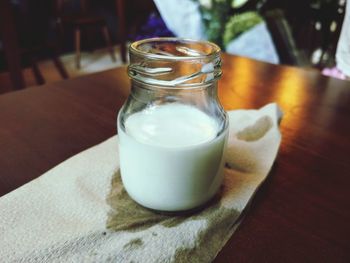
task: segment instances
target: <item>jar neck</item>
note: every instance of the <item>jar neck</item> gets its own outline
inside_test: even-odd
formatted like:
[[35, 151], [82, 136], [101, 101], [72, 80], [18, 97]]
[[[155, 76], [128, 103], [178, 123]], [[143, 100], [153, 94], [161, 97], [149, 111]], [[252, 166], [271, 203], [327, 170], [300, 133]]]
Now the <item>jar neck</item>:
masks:
[[139, 82], [132, 79], [131, 82], [131, 94], [132, 98], [142, 103], [148, 103], [152, 101], [154, 103], [171, 103], [176, 102], [186, 104], [191, 104], [196, 105], [199, 103], [203, 104], [205, 101], [214, 100], [218, 100], [217, 95], [217, 81], [214, 81], [208, 84], [204, 84], [199, 86], [194, 87], [182, 86], [178, 86], [175, 88], [161, 86], [151, 85]]
[[[179, 87], [187, 87], [189, 88], [209, 84], [218, 80], [222, 74], [220, 57], [216, 57], [212, 60], [208, 61], [171, 61], [173, 62], [165, 61], [150, 61], [142, 60], [132, 63], [128, 66], [128, 74], [130, 78], [141, 83], [166, 87], [175, 89]], [[163, 66], [160, 64], [167, 64]]]

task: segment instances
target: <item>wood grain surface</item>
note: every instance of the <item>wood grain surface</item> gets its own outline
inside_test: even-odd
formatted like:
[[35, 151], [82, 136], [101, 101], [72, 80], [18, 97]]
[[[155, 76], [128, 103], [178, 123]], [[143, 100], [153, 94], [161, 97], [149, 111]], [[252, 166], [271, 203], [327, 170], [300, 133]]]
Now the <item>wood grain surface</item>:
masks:
[[[281, 127], [283, 137], [280, 152], [269, 176], [256, 195], [240, 227], [216, 258], [216, 262], [350, 262], [350, 82], [338, 80], [321, 76], [317, 71], [272, 65], [239, 57], [224, 55], [223, 76], [219, 85], [219, 97], [226, 110], [241, 108], [258, 108], [270, 102], [277, 102], [283, 110], [284, 114]], [[128, 94], [129, 84], [125, 68], [118, 68], [100, 73], [47, 85], [14, 92], [0, 96], [0, 196], [9, 192], [40, 175], [66, 159], [116, 134], [116, 115]]]

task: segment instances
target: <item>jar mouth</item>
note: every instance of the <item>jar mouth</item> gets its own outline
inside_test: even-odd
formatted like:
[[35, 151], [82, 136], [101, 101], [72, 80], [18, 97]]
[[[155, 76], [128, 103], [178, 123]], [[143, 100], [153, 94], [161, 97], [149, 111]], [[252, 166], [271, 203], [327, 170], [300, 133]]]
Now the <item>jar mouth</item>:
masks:
[[129, 50], [131, 54], [137, 55], [151, 59], [170, 60], [175, 60], [179, 61], [183, 60], [208, 59], [220, 56], [221, 48], [215, 44], [208, 41], [197, 40], [177, 38], [170, 37], [168, 38], [154, 38], [146, 39], [134, 42], [130, 45]]
[[131, 79], [138, 82], [151, 85], [175, 88], [181, 86], [192, 87], [214, 82], [222, 75], [221, 67], [220, 48], [211, 42], [177, 38], [152, 38], [134, 42], [130, 47], [130, 63], [128, 67], [128, 74]]

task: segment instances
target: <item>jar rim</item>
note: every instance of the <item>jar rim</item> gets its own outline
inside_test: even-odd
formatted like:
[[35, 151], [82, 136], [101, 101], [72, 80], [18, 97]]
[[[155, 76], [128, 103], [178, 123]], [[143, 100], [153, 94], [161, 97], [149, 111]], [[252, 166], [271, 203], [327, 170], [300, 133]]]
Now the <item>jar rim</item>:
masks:
[[[156, 38], [150, 38], [137, 41], [132, 43], [129, 48], [130, 53], [141, 56], [151, 59], [172, 60], [184, 60], [205, 59], [209, 59], [213, 57], [220, 56], [221, 50], [219, 46], [211, 42], [202, 40], [197, 40], [185, 38], [167, 37], [158, 37]], [[211, 51], [207, 54], [201, 54], [199, 53], [195, 55], [180, 56], [176, 55], [173, 56], [153, 53], [142, 50], [139, 47], [145, 44], [150, 43], [157, 43], [157, 42], [161, 43], [162, 42], [181, 42], [186, 44], [190, 44], [205, 45], [211, 48]]]

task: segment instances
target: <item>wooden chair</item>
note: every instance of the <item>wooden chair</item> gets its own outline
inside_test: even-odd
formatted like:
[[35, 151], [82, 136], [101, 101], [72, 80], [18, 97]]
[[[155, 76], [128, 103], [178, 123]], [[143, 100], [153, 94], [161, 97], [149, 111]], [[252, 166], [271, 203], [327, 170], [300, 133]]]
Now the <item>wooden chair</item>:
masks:
[[306, 56], [302, 51], [297, 48], [292, 32], [291, 28], [289, 24], [284, 15], [283, 11], [279, 9], [275, 9], [269, 11], [264, 14], [265, 19], [278, 53], [280, 60], [281, 64], [286, 64], [305, 67], [311, 66], [308, 60]]
[[16, 90], [23, 89], [25, 86], [25, 84], [21, 68], [20, 57], [20, 51], [16, 31], [15, 29], [13, 16], [11, 10], [11, 6], [9, 1], [0, 1], [0, 34], [3, 45], [5, 56], [5, 60], [10, 74], [10, 78], [12, 83], [13, 89]]
[[[30, 22], [33, 17], [27, 17], [29, 13], [35, 17], [37, 14], [33, 14], [25, 10], [17, 13], [17, 21], [15, 18], [14, 9], [9, 0], [5, 0], [0, 2], [0, 34], [4, 45], [3, 46], [5, 56], [5, 60], [9, 71], [13, 89], [17, 90], [25, 88], [25, 84], [22, 72], [22, 68], [25, 60], [25, 58], [31, 67], [37, 84], [41, 85], [45, 83], [45, 80], [40, 71], [37, 62], [40, 52], [44, 50], [49, 53], [49, 56], [53, 61], [59, 73], [63, 79], [67, 79], [68, 75], [58, 56], [57, 48], [54, 44], [47, 42], [45, 32], [40, 31], [41, 37], [34, 43], [23, 43], [23, 39], [27, 39], [27, 35], [32, 35], [37, 28], [34, 26], [27, 23], [19, 23], [18, 18], [26, 17]], [[39, 13], [43, 10], [34, 9]], [[28, 4], [24, 6], [28, 8]], [[23, 31], [26, 34], [23, 36]]]
[[[86, 0], [80, 0], [80, 10], [77, 14], [71, 15], [64, 15], [64, 0], [56, 0], [56, 10], [57, 18], [56, 20], [62, 36], [63, 36], [64, 32], [64, 25], [68, 25], [73, 27], [74, 33], [75, 44], [76, 58], [76, 67], [80, 69], [81, 49], [81, 37], [82, 31], [88, 28], [93, 27], [99, 27], [106, 43], [109, 52], [111, 56], [112, 62], [116, 61], [116, 59], [111, 41], [111, 38], [104, 17], [90, 13], [87, 4]], [[123, 47], [120, 51], [124, 51]], [[126, 58], [122, 56], [122, 58]]]

